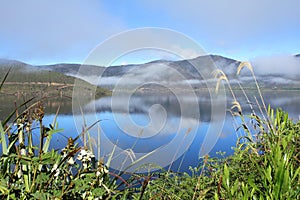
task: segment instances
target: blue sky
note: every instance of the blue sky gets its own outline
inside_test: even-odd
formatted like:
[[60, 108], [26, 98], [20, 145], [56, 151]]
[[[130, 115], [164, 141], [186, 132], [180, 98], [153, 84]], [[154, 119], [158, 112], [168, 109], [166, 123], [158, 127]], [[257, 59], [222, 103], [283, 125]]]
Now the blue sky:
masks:
[[[294, 0], [253, 0], [249, 1], [233, 0], [219, 0], [203, 1], [199, 0], [171, 1], [146, 0], [142, 1], [132, 0], [123, 1], [111, 0], [102, 1], [92, 0], [88, 1], [72, 0], [47, 0], [43, 1], [35, 0], [22, 1], [10, 0], [1, 0], [0, 5], [0, 58], [15, 59], [34, 64], [46, 64], [64, 62], [81, 63], [97, 45], [116, 34], [135, 28], [151, 27], [168, 28], [179, 32], [195, 40], [208, 54], [217, 54], [241, 60], [254, 59], [258, 57], [277, 55], [284, 55], [300, 53], [300, 1]], [[155, 55], [147, 59], [155, 59]]]

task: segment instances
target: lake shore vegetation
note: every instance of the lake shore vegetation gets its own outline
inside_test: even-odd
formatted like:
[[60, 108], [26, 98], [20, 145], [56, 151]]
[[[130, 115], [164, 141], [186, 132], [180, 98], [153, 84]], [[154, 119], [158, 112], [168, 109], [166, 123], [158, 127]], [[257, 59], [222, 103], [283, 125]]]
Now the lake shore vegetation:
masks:
[[[0, 131], [1, 157], [0, 176], [0, 193], [1, 199], [213, 199], [217, 200], [230, 199], [300, 199], [300, 121], [296, 121], [290, 118], [288, 114], [279, 108], [273, 109], [269, 106], [262, 104], [259, 114], [253, 110], [250, 114], [243, 114], [241, 106], [232, 92], [234, 101], [230, 110], [233, 116], [240, 119], [241, 123], [237, 125], [237, 131], [242, 129], [244, 134], [238, 137], [233, 155], [227, 155], [223, 152], [219, 152], [219, 157], [211, 157], [207, 155], [199, 159], [199, 166], [190, 166], [190, 172], [174, 172], [162, 169], [160, 171], [141, 174], [111, 171], [109, 165], [114, 152], [112, 152], [107, 162], [95, 157], [89, 137], [89, 129], [99, 122], [96, 122], [87, 127], [75, 138], [69, 138], [63, 149], [54, 150], [49, 148], [52, 136], [60, 131], [60, 122], [57, 122], [55, 116], [52, 124], [46, 125], [43, 122], [45, 111], [43, 100], [31, 98], [20, 104], [16, 105], [8, 116], [1, 116]], [[39, 141], [37, 145], [33, 144], [33, 129], [39, 129]], [[226, 76], [220, 72], [215, 75], [220, 80], [226, 80]], [[4, 77], [0, 87], [0, 92], [3, 88], [8, 72]], [[81, 137], [87, 141], [81, 146], [78, 141]], [[264, 98], [259, 92], [259, 97], [262, 102]], [[33, 127], [34, 122], [39, 126]], [[251, 70], [251, 66], [245, 66]]]

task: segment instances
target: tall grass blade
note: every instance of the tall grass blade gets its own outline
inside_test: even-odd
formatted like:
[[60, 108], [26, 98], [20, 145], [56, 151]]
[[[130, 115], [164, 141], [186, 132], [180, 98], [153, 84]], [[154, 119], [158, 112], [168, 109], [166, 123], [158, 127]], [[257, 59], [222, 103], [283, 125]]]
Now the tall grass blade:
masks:
[[33, 97], [31, 98], [20, 105], [16, 108], [15, 108], [13, 112], [10, 113], [2, 123], [2, 126], [5, 126], [7, 123], [17, 111], [18, 109], [24, 106], [34, 99], [36, 97]]
[[0, 92], [2, 88], [11, 70], [11, 66], [5, 75], [4, 78], [1, 83], [0, 86]]
[[91, 137], [89, 132], [87, 132], [88, 143], [89, 149], [94, 155], [93, 144], [94, 143], [95, 145], [95, 142], [92, 137]]
[[123, 170], [121, 170], [125, 172], [126, 171], [135, 165], [140, 162], [144, 159], [148, 157], [152, 154], [156, 152], [158, 150], [156, 149], [148, 153], [147, 154], [142, 156], [133, 162], [129, 165]]
[[[129, 165], [123, 170], [120, 172], [118, 176], [122, 176], [126, 171], [135, 165], [140, 162], [144, 159], [148, 157], [152, 154], [156, 152], [158, 150], [156, 149], [150, 152], [145, 155], [144, 155], [133, 162]], [[112, 159], [112, 156], [115, 150], [116, 145], [115, 145], [111, 155], [110, 155], [107, 166], [108, 168], [110, 164]], [[115, 182], [117, 178], [116, 176], [113, 181], [110, 183], [113, 184], [114, 180]]]
[[43, 151], [44, 153], [48, 152], [50, 144], [52, 137], [52, 135], [56, 133], [61, 132], [64, 130], [62, 129], [57, 129], [57, 125], [56, 123], [55, 129], [50, 129], [52, 130], [48, 131], [48, 134], [46, 138], [45, 142], [43, 146]]
[[97, 121], [88, 127], [83, 130], [74, 140], [74, 142], [80, 138], [83, 134], [87, 133], [87, 131], [88, 131], [94, 126], [101, 121], [103, 120], [97, 120]]
[[[266, 107], [264, 99], [262, 94], [261, 91], [260, 87], [258, 83], [255, 75], [254, 72], [253, 68], [250, 62], [241, 62], [239, 66], [238, 67], [237, 71], [237, 75], [239, 75], [241, 70], [242, 70], [243, 66], [244, 67], [248, 68], [251, 73], [258, 91], [261, 101], [262, 102], [265, 113], [266, 115], [267, 113], [267, 107]], [[274, 127], [270, 127], [271, 129]]]
[[111, 152], [106, 164], [106, 165], [109, 169], [111, 161], [115, 151], [117, 145], [115, 144], [113, 148], [112, 152]]
[[0, 124], [0, 129], [1, 139], [2, 149], [2, 153], [5, 155], [7, 155], [8, 151], [6, 140], [5, 134], [2, 124]]
[[56, 114], [53, 120], [51, 127], [55, 127], [56, 128], [52, 129], [49, 131], [45, 141], [45, 143], [43, 147], [43, 151], [45, 154], [48, 150], [50, 145], [51, 138], [52, 140], [52, 135], [55, 133], [63, 131], [63, 129], [58, 129], [58, 124], [56, 122], [59, 112], [60, 108], [60, 104], [56, 112]]

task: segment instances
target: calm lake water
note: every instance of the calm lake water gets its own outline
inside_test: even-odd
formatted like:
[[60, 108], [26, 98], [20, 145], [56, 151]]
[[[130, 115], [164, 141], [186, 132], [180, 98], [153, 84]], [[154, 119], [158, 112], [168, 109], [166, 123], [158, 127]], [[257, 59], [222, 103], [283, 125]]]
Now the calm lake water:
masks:
[[[197, 98], [198, 108], [192, 103], [190, 103], [190, 97], [184, 95], [180, 97], [168, 94], [154, 94], [132, 95], [127, 105], [125, 99], [119, 98], [113, 101], [111, 97], [104, 97], [88, 103], [83, 106], [82, 110], [83, 114], [76, 107], [77, 112], [67, 112], [58, 116], [58, 127], [64, 129], [61, 133], [54, 135], [51, 147], [57, 149], [63, 148], [67, 143], [67, 137], [76, 137], [82, 131], [82, 127], [89, 126], [98, 120], [101, 121], [89, 130], [94, 147], [94, 151], [97, 157], [103, 157], [106, 161], [113, 150], [114, 152], [111, 167], [118, 170], [123, 170], [136, 160], [143, 158], [141, 162], [128, 170], [132, 171], [143, 164], [152, 163], [174, 171], [189, 171], [189, 166], [197, 166], [199, 162], [199, 158], [208, 152], [210, 156], [219, 156], [215, 153], [219, 151], [226, 152], [226, 156], [232, 153], [238, 136], [243, 134], [240, 129], [236, 132], [240, 122], [239, 117], [233, 117], [229, 112], [213, 111], [211, 107], [212, 103], [210, 97], [206, 94], [198, 93]], [[274, 91], [263, 91], [265, 102], [273, 107], [282, 107], [295, 121], [299, 119], [300, 111], [300, 95], [299, 91]], [[245, 98], [241, 92], [236, 92], [237, 98], [242, 106], [244, 114], [249, 114], [251, 109]], [[255, 95], [259, 100], [259, 95], [254, 92], [249, 92], [248, 95], [255, 111], [259, 114], [259, 109], [255, 102]], [[44, 123], [48, 124], [53, 121], [55, 114], [47, 114], [44, 119]], [[227, 94], [227, 108], [231, 107], [232, 98]], [[200, 115], [195, 116], [195, 109], [199, 109]], [[138, 171], [146, 171], [144, 167]], [[212, 119], [213, 115], [218, 115]]]

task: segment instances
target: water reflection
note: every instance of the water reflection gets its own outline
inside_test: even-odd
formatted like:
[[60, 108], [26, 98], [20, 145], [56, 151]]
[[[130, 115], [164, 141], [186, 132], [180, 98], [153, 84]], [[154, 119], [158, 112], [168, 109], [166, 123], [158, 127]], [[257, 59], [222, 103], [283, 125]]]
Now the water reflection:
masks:
[[[111, 97], [106, 97], [87, 103], [82, 109], [83, 115], [80, 110], [72, 116], [71, 109], [68, 114], [63, 114], [59, 115], [57, 120], [60, 127], [64, 129], [60, 134], [55, 134], [51, 143], [51, 147], [55, 149], [62, 149], [67, 143], [67, 138], [77, 136], [84, 124], [80, 124], [84, 117], [87, 127], [99, 119], [101, 122], [88, 131], [91, 135], [95, 153], [99, 157], [104, 157], [106, 160], [115, 147], [115, 155], [111, 163], [123, 170], [133, 160], [140, 158], [147, 153], [152, 152], [143, 163], [151, 162], [167, 164], [173, 162], [170, 168], [174, 171], [188, 171], [189, 165], [196, 166], [199, 161], [199, 151], [203, 150], [203, 142], [208, 136], [208, 129], [213, 122], [223, 127], [219, 134], [212, 135], [210, 139], [217, 139], [217, 143], [213, 147], [209, 154], [214, 157], [217, 151], [224, 151], [228, 154], [232, 153], [231, 147], [235, 145], [237, 137], [235, 133], [234, 120], [228, 112], [224, 121], [220, 122], [211, 120], [211, 101], [208, 93], [202, 93], [197, 95], [197, 104], [200, 112], [200, 116], [195, 116], [192, 110], [194, 105], [189, 103], [192, 100], [187, 95], [183, 99], [186, 105], [191, 105], [189, 112], [181, 113], [180, 104], [176, 96], [159, 94], [154, 95], [136, 94], [131, 96], [129, 104], [129, 114], [123, 106], [125, 100], [121, 98], [114, 105], [114, 110], [112, 113], [111, 101]], [[280, 107], [289, 112], [290, 117], [297, 120], [300, 114], [300, 93], [297, 91], [262, 91], [267, 105], [270, 104], [274, 107]], [[242, 106], [244, 114], [250, 113], [250, 108], [249, 104], [241, 91], [236, 93], [237, 98]], [[255, 110], [259, 113], [259, 108], [256, 104], [256, 100], [260, 101], [259, 97], [256, 92], [247, 91], [248, 97]], [[44, 122], [47, 125], [53, 121], [55, 114], [46, 114]], [[123, 131], [127, 124], [128, 117], [140, 128], [130, 127]], [[229, 108], [233, 98], [227, 95], [227, 108]], [[154, 126], [146, 126], [150, 124], [152, 119], [153, 125], [158, 124], [159, 129]], [[38, 143], [38, 133], [35, 142]], [[183, 154], [178, 156], [179, 152], [184, 152]], [[81, 127], [77, 131], [76, 127]], [[92, 112], [96, 109], [96, 113]], [[133, 150], [134, 154], [129, 150]]]
[[[179, 168], [186, 170], [191, 162], [194, 166], [198, 161], [200, 152], [206, 153], [208, 149], [214, 148], [209, 153], [213, 155], [218, 151], [232, 152], [231, 146], [235, 146], [237, 136], [243, 133], [235, 134], [239, 119], [233, 119], [230, 113], [227, 113], [226, 118], [221, 121], [216, 120], [212, 122], [211, 101], [209, 93], [204, 92], [198, 93], [196, 106], [198, 106], [200, 112], [200, 116], [195, 116], [193, 111], [195, 104], [188, 102], [192, 99], [188, 96], [184, 96], [179, 103], [178, 96], [158, 94], [153, 95], [137, 94], [130, 97], [129, 107], [123, 108], [127, 98], [119, 97], [117, 102], [114, 102], [114, 110], [112, 110], [112, 102], [111, 97], [102, 98], [91, 102], [85, 105], [84, 110], [87, 113], [96, 110], [97, 119], [103, 120], [100, 124], [101, 135], [103, 142], [100, 149], [101, 155], [109, 155], [112, 150], [114, 145], [117, 145], [116, 152], [119, 156], [114, 157], [115, 166], [128, 166], [132, 155], [127, 152], [128, 148], [133, 150], [137, 159], [152, 151], [158, 151], [147, 157], [143, 163], [150, 162], [162, 164], [168, 164], [180, 157], [185, 161], [178, 164], [174, 163], [172, 169]], [[298, 117], [299, 113], [299, 94], [296, 92], [265, 91], [264, 96], [266, 103], [280, 107], [290, 112], [292, 118]], [[247, 91], [248, 102], [242, 91], [235, 91], [236, 95], [242, 106], [244, 114], [249, 114], [251, 110], [250, 102], [257, 114], [261, 112], [258, 104], [260, 101], [258, 94], [252, 91]], [[189, 111], [182, 114], [181, 109], [182, 104], [187, 105], [191, 105]], [[231, 108], [231, 102], [234, 100], [228, 96], [227, 104], [227, 108]], [[147, 126], [153, 120], [157, 120], [154, 124], [158, 125], [157, 127]], [[128, 117], [137, 126], [128, 126]], [[221, 132], [217, 132], [217, 130], [210, 127], [219, 127], [223, 127]], [[152, 107], [159, 104], [163, 109], [158, 108]], [[221, 104], [223, 99], [219, 99]], [[219, 142], [215, 144], [214, 140]]]

